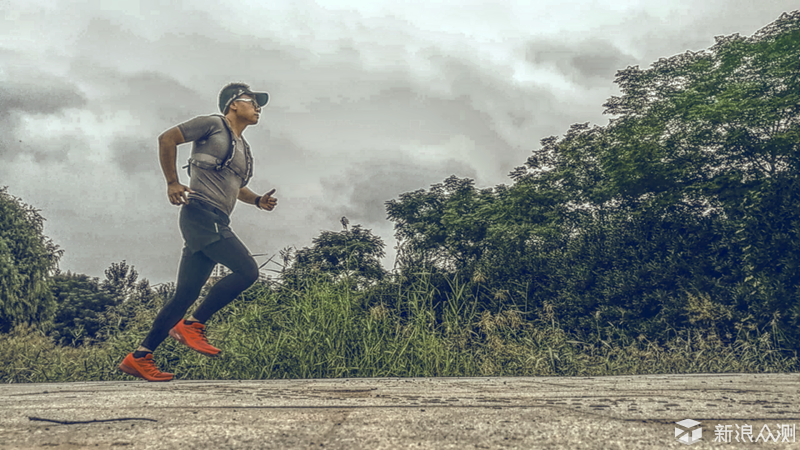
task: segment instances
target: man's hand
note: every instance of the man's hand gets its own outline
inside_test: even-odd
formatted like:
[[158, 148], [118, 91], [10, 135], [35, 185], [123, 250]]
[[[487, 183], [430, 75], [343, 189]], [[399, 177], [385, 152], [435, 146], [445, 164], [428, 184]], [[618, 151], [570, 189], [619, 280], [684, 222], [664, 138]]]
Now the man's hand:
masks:
[[168, 197], [170, 202], [174, 205], [188, 204], [187, 192], [192, 193], [196, 193], [188, 187], [177, 182], [173, 182], [168, 184]]
[[277, 203], [277, 199], [271, 196], [275, 193], [276, 189], [272, 189], [272, 190], [261, 196], [258, 206], [262, 209], [268, 210], [269, 211], [273, 210]]

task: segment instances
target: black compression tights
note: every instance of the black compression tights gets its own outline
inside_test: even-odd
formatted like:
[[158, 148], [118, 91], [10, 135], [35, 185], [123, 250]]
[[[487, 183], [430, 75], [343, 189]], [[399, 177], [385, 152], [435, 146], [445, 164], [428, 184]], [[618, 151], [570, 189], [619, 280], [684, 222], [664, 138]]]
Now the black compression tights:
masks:
[[258, 279], [258, 265], [238, 238], [232, 237], [220, 240], [193, 254], [184, 248], [179, 268], [175, 295], [163, 308], [157, 316], [151, 330], [141, 345], [153, 352], [168, 335], [170, 329], [178, 323], [198, 297], [203, 287], [217, 262], [231, 269], [232, 273], [218, 281], [210, 290], [193, 315], [200, 323], [204, 323], [215, 313], [228, 304]]

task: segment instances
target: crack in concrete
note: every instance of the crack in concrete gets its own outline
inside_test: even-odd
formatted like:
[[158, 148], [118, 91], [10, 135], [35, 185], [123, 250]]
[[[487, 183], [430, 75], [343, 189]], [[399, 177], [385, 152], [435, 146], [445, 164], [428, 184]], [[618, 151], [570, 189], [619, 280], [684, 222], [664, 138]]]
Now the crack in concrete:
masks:
[[103, 419], [97, 419], [85, 421], [64, 421], [34, 417], [28, 417], [29, 420], [34, 421], [40, 421], [53, 423], [66, 425], [95, 423], [108, 422], [126, 421], [137, 420], [147, 421], [158, 422], [157, 420], [148, 418], [125, 418]]

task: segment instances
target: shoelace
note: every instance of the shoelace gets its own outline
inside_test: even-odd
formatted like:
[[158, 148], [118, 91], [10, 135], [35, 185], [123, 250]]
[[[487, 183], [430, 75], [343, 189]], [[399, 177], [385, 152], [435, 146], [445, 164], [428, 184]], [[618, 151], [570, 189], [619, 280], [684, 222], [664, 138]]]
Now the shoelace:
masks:
[[200, 339], [201, 343], [208, 344], [208, 341], [206, 336], [205, 335], [205, 328], [186, 327], [190, 330], [191, 334], [192, 333], [197, 337]]
[[140, 362], [140, 366], [150, 375], [152, 376], [157, 375], [161, 373], [156, 367], [154, 361], [150, 359], [144, 359], [144, 360]]

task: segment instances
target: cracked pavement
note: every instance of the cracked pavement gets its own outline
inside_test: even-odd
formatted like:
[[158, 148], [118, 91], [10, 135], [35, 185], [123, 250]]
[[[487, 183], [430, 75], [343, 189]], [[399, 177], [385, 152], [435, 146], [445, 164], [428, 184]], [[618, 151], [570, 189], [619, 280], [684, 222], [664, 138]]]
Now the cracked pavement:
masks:
[[[610, 449], [685, 448], [675, 437], [676, 422], [689, 419], [700, 422], [703, 436], [691, 448], [800, 448], [794, 434], [800, 425], [800, 374], [701, 374], [597, 377], [440, 378], [376, 378], [234, 381], [175, 381], [164, 383], [132, 381], [0, 385], [0, 449], [79, 449], [86, 448], [165, 449], [176, 448], [331, 449], [491, 449], [495, 448]], [[755, 443], [748, 441], [747, 426]]]

